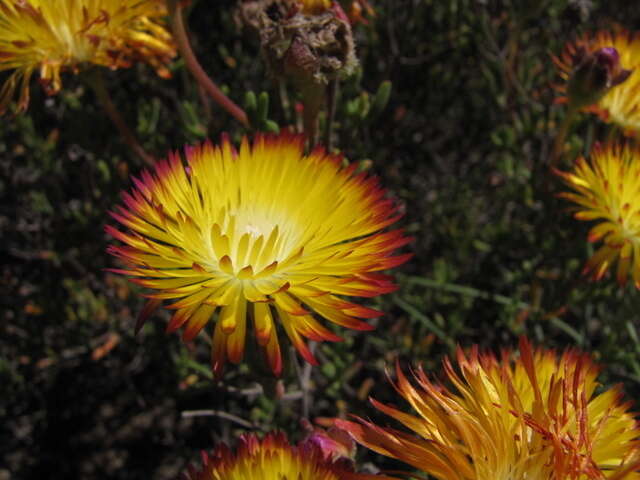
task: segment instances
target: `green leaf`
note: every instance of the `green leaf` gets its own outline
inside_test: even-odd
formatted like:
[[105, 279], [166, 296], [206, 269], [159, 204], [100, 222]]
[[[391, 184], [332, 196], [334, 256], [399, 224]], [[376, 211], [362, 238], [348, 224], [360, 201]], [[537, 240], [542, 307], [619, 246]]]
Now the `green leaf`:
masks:
[[256, 114], [256, 118], [259, 125], [263, 125], [267, 120], [268, 113], [269, 107], [269, 96], [267, 92], [261, 92], [258, 98], [257, 110]]
[[369, 113], [369, 118], [374, 119], [382, 113], [386, 107], [389, 101], [391, 93], [392, 87], [392, 83], [389, 81], [383, 81], [379, 86], [374, 96]]

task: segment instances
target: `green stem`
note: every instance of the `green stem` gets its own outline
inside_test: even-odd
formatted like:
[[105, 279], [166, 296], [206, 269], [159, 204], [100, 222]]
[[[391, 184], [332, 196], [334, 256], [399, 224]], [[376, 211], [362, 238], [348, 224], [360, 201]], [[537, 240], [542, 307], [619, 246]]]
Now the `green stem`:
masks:
[[333, 126], [335, 114], [338, 89], [338, 79], [332, 79], [327, 88], [327, 105], [326, 126], [324, 134], [324, 145], [328, 152], [331, 152], [332, 148]]
[[101, 70], [95, 69], [88, 73], [86, 78], [89, 85], [92, 89], [104, 111], [116, 127], [125, 143], [132, 149], [134, 153], [142, 159], [147, 165], [151, 166], [155, 164], [156, 160], [153, 156], [146, 152], [139, 142], [135, 135], [129, 127], [120, 113], [113, 101], [106, 87]]
[[308, 82], [301, 86], [300, 90], [302, 101], [304, 107], [303, 114], [303, 125], [304, 133], [308, 143], [309, 149], [311, 149], [317, 144], [318, 130], [318, 117], [324, 103], [326, 86], [312, 82]]
[[248, 128], [249, 124], [248, 118], [244, 110], [227, 97], [206, 73], [198, 61], [191, 47], [183, 20], [182, 9], [179, 0], [170, 0], [168, 1], [172, 22], [172, 29], [179, 50], [183, 58], [188, 69], [199, 83], [213, 99], [217, 103], [243, 125]]

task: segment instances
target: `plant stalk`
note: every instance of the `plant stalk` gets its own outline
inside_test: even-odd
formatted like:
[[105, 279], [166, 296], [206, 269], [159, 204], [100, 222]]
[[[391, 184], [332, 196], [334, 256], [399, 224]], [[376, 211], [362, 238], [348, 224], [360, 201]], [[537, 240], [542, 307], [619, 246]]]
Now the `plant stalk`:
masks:
[[248, 118], [244, 110], [227, 97], [206, 73], [198, 61], [190, 45], [183, 18], [182, 9], [179, 0], [169, 0], [169, 6], [173, 33], [179, 50], [183, 58], [188, 69], [199, 83], [213, 99], [217, 103], [243, 125], [248, 128], [249, 124]]
[[570, 127], [578, 113], [578, 109], [570, 106], [557, 134], [556, 135], [552, 149], [550, 161], [550, 169], [552, 170], [557, 167], [562, 156], [563, 150]]
[[132, 151], [144, 161], [147, 165], [151, 166], [155, 164], [156, 159], [144, 149], [133, 132], [128, 126], [112, 99], [106, 87], [103, 75], [101, 71], [95, 69], [87, 75], [87, 82], [92, 89], [104, 111], [116, 127], [125, 143], [130, 147]]
[[324, 145], [328, 152], [331, 152], [333, 147], [332, 143], [333, 135], [333, 126], [334, 122], [338, 89], [338, 79], [332, 79], [327, 88], [327, 105], [326, 126], [324, 134]]

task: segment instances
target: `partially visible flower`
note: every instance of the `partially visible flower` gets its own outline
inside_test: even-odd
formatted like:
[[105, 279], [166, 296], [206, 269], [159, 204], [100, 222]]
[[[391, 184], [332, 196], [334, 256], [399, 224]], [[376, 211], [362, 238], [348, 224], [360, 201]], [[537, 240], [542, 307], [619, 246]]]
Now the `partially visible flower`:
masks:
[[334, 461], [331, 456], [327, 456], [316, 443], [304, 441], [295, 446], [290, 444], [283, 433], [269, 433], [262, 440], [253, 434], [243, 435], [235, 454], [226, 445], [218, 445], [210, 455], [203, 452], [202, 458], [203, 464], [201, 468], [190, 466], [183, 476], [188, 480], [356, 480], [382, 480], [383, 477], [355, 473], [351, 462], [343, 460]]
[[618, 263], [616, 276], [619, 284], [624, 285], [631, 274], [636, 287], [640, 290], [640, 148], [628, 144], [609, 143], [604, 145], [599, 144], [594, 147], [588, 160], [581, 156], [577, 161], [572, 172], [557, 172], [568, 186], [574, 190], [559, 195], [577, 204], [575, 218], [588, 221], [597, 220], [598, 222], [591, 230], [588, 236], [590, 242], [602, 241], [603, 244], [584, 266], [584, 273], [589, 275], [595, 280], [600, 280], [609, 268]]
[[638, 426], [626, 403], [621, 403], [621, 394], [616, 387], [595, 395], [597, 369], [588, 356], [568, 349], [559, 357], [554, 351], [541, 349], [535, 350], [523, 338], [518, 359], [506, 351], [499, 359], [490, 354], [481, 354], [475, 346], [467, 356], [459, 348], [457, 352], [458, 372], [447, 358], [444, 363], [445, 372], [454, 389], [432, 382], [420, 368], [415, 375], [415, 387], [397, 366], [396, 391], [415, 409], [416, 415], [373, 401], [377, 408], [410, 429], [412, 433], [378, 426], [363, 419], [353, 422], [337, 420], [335, 425], [349, 431], [358, 442], [381, 454], [398, 459], [441, 480], [500, 480], [523, 479], [532, 480], [637, 479], [640, 462], [638, 439]]
[[612, 47], [604, 47], [590, 53], [586, 53], [582, 50], [576, 55], [574, 68], [567, 82], [567, 96], [569, 105], [577, 109], [589, 106], [599, 101], [611, 88], [624, 82], [630, 75], [631, 71], [622, 68], [617, 50]]
[[127, 67], [135, 62], [142, 61], [154, 67], [160, 76], [169, 77], [169, 72], [166, 65], [176, 53], [171, 36], [164, 24], [164, 18], [167, 14], [164, 0], [0, 0], [0, 71], [14, 70], [0, 90], [0, 113], [4, 112], [8, 104], [18, 91], [18, 109], [25, 111], [29, 102], [29, 85], [34, 72], [39, 72], [39, 81], [49, 96], [58, 93], [62, 87], [61, 72], [66, 71], [76, 73], [88, 65], [95, 64], [113, 69]]
[[368, 21], [366, 17], [371, 17], [375, 16], [375, 11], [368, 0], [341, 0], [341, 3], [344, 7], [349, 19], [352, 24], [362, 23], [366, 24]]
[[248, 320], [252, 321], [258, 344], [264, 349], [272, 372], [280, 374], [282, 366], [277, 330], [282, 327], [297, 350], [309, 363], [317, 363], [305, 340], [337, 341], [341, 338], [318, 322], [314, 313], [338, 326], [367, 331], [373, 327], [359, 319], [379, 317], [381, 312], [348, 301], [340, 296], [371, 297], [396, 290], [390, 277], [379, 272], [405, 262], [410, 255], [393, 256], [393, 252], [410, 240], [399, 230], [381, 231], [398, 220], [397, 208], [375, 179], [357, 171], [355, 164], [345, 167], [342, 157], [325, 153], [321, 148], [303, 155], [304, 138], [285, 132], [278, 136], [257, 136], [251, 146], [246, 138], [237, 152], [226, 138], [219, 147], [208, 143], [186, 150], [187, 167], [176, 153], [157, 165], [154, 172], [144, 171], [132, 192], [123, 194], [124, 205], [111, 215], [130, 231], [126, 233], [108, 225], [107, 231], [126, 245], [109, 247], [109, 252], [121, 259], [129, 268], [115, 271], [134, 277], [133, 282], [154, 290], [141, 316], [141, 322], [164, 300], [175, 300], [168, 308], [175, 312], [167, 328], [170, 333], [185, 325], [183, 340], [191, 341], [211, 319], [216, 319], [212, 345], [212, 369], [218, 375], [227, 359], [236, 364], [242, 360]]
[[342, 458], [352, 460], [355, 458], [356, 450], [356, 444], [347, 432], [334, 426], [327, 429], [312, 426], [305, 418], [301, 422], [304, 428], [309, 432], [305, 441], [316, 443], [320, 449], [324, 452], [327, 457], [331, 457], [334, 461]]
[[583, 109], [597, 114], [605, 121], [616, 124], [629, 133], [637, 132], [640, 128], [640, 109], [638, 105], [637, 92], [640, 88], [640, 74], [634, 73], [640, 65], [640, 34], [621, 30], [616, 32], [600, 31], [594, 34], [585, 34], [566, 46], [559, 58], [553, 58], [560, 71], [560, 75], [566, 82], [556, 87], [561, 96], [559, 100], [579, 109]]
[[311, 15], [320, 13], [326, 11], [331, 8], [332, 0], [297, 0], [298, 4], [302, 6], [302, 12]]

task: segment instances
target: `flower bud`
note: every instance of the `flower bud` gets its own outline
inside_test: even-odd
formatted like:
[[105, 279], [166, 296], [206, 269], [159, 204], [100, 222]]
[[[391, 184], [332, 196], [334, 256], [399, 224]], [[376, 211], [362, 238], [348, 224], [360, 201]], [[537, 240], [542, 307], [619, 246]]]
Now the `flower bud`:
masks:
[[574, 55], [573, 62], [575, 66], [568, 80], [567, 90], [569, 105], [573, 108], [579, 109], [598, 102], [611, 88], [625, 81], [633, 71], [624, 69], [620, 63], [620, 58], [617, 50], [613, 47], [608, 46], [589, 53], [582, 48]]
[[306, 14], [303, 9], [286, 10], [281, 7], [287, 2], [272, 1], [261, 17], [260, 34], [263, 50], [272, 73], [279, 77], [285, 77], [295, 84], [310, 83], [325, 85], [332, 79], [345, 77], [351, 74], [357, 65], [354, 43], [350, 25], [341, 9], [330, 8], [317, 14]]

